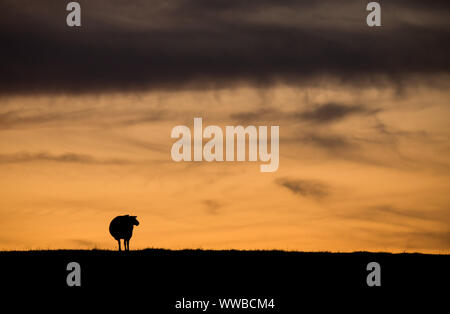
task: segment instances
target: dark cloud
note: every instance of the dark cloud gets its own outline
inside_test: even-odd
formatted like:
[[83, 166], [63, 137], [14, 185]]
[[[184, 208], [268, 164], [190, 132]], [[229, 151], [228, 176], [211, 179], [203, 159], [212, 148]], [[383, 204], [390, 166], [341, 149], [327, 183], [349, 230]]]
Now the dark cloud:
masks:
[[0, 52], [0, 93], [92, 92], [114, 90], [138, 90], [155, 88], [208, 87], [228, 86], [244, 82], [264, 86], [278, 82], [297, 84], [313, 83], [315, 78], [330, 76], [345, 82], [358, 83], [375, 83], [387, 79], [395, 83], [414, 76], [450, 73], [450, 43], [449, 39], [450, 27], [445, 12], [450, 11], [449, 1], [436, 1], [431, 4], [421, 1], [390, 1], [382, 3], [382, 28], [369, 28], [365, 22], [367, 1], [255, 0], [219, 0], [215, 1], [193, 0], [116, 1], [98, 0], [80, 1], [82, 9], [82, 28], [69, 28], [65, 23], [66, 13], [64, 1], [5, 0], [0, 3], [0, 38], [2, 45]]
[[279, 120], [292, 120], [303, 121], [326, 124], [324, 123], [330, 123], [341, 120], [352, 115], [373, 115], [381, 111], [380, 109], [372, 109], [357, 105], [350, 105], [339, 103], [327, 103], [319, 105], [317, 104], [312, 106], [312, 109], [301, 111], [283, 112], [273, 108], [262, 108], [258, 110], [252, 111], [239, 112], [231, 114], [229, 118], [242, 122], [272, 120], [270, 121]]
[[97, 164], [127, 164], [131, 162], [126, 160], [120, 159], [98, 159], [92, 156], [83, 154], [71, 153], [67, 153], [56, 155], [45, 152], [36, 153], [20, 152], [19, 153], [7, 154], [0, 154], [0, 164], [20, 163], [41, 161], [45, 161], [67, 163]]
[[313, 180], [296, 180], [284, 178], [275, 180], [277, 184], [288, 189], [295, 194], [297, 194], [306, 197], [311, 197], [317, 199], [321, 199], [329, 195], [329, 186], [319, 181]]
[[412, 140], [434, 141], [433, 140], [428, 131], [424, 130], [410, 131], [404, 130], [400, 130], [396, 129], [389, 125], [388, 125], [380, 120], [377, 120], [377, 122], [374, 126], [374, 130], [378, 132], [378, 133], [386, 138], [390, 138], [393, 142], [397, 142], [399, 138], [406, 138]]
[[300, 137], [294, 139], [295, 142], [299, 142], [303, 144], [311, 145], [331, 151], [332, 153], [336, 153], [337, 151], [341, 151], [350, 153], [353, 150], [359, 148], [358, 144], [354, 141], [352, 141], [346, 137], [342, 135], [325, 134], [313, 133], [308, 133]]
[[328, 123], [343, 119], [348, 116], [358, 114], [373, 114], [378, 112], [380, 110], [374, 110], [368, 109], [362, 106], [351, 106], [335, 103], [329, 103], [320, 106], [316, 106], [313, 110], [297, 114], [297, 116], [301, 119], [318, 123]]

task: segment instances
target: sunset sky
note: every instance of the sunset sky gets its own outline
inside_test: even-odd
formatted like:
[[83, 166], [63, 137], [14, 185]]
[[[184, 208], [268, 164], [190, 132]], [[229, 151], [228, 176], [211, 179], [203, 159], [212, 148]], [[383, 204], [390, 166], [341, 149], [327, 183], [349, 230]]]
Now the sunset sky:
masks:
[[[66, 1], [5, 0], [0, 5], [0, 250], [47, 249], [116, 249], [117, 243], [107, 231], [110, 220], [120, 214], [136, 215], [141, 224], [135, 229], [130, 248], [274, 249], [310, 251], [370, 251], [450, 253], [450, 3], [446, 1], [382, 1], [382, 27], [367, 27], [367, 1], [233, 0], [81, 1], [81, 27], [66, 26]], [[277, 172], [261, 173], [260, 162], [172, 162], [170, 130], [177, 125], [193, 126], [193, 118], [202, 117], [204, 126], [251, 125], [280, 125], [280, 165]]]

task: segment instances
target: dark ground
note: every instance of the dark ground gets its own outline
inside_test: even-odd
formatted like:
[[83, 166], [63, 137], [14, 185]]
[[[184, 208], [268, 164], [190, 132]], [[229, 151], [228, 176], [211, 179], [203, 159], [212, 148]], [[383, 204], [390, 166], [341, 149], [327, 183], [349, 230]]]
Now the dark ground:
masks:
[[[175, 302], [182, 299], [215, 301], [219, 298], [262, 298], [274, 299], [275, 308], [269, 311], [287, 313], [299, 313], [308, 306], [313, 306], [317, 309], [347, 309], [355, 307], [366, 313], [365, 308], [382, 307], [389, 302], [391, 308], [395, 303], [399, 308], [418, 301], [432, 304], [447, 303], [450, 280], [450, 255], [400, 254], [357, 252], [353, 253], [316, 253], [269, 251], [213, 251], [191, 250], [174, 251], [154, 249], [122, 252], [95, 250], [79, 250], [0, 252], [0, 279], [3, 299], [8, 301], [8, 295], [21, 296], [25, 306], [32, 302], [34, 308], [45, 307], [57, 300], [69, 307], [79, 306], [88, 299], [91, 305], [136, 308], [145, 306], [145, 313], [161, 313], [166, 312], [191, 313], [196, 311], [180, 311], [175, 309]], [[78, 262], [81, 267], [81, 287], [68, 287], [66, 283], [67, 272], [66, 267], [69, 262]], [[367, 263], [377, 261], [381, 267], [381, 287], [367, 287], [366, 278], [370, 271], [366, 270]], [[264, 312], [264, 310], [248, 309], [242, 312]], [[237, 312], [223, 309], [222, 313]], [[209, 308], [208, 313], [220, 310]]]

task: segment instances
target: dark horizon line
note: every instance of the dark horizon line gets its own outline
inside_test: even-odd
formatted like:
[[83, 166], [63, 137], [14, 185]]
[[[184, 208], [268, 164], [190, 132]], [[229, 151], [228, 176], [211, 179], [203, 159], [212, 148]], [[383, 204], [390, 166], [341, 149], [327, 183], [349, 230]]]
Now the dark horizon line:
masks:
[[11, 254], [19, 253], [17, 254], [30, 253], [54, 253], [59, 252], [80, 253], [97, 252], [108, 253], [129, 254], [146, 252], [179, 253], [230, 253], [234, 254], [247, 253], [254, 254], [263, 253], [273, 253], [290, 254], [294, 255], [299, 254], [316, 255], [320, 254], [339, 255], [346, 255], [357, 254], [362, 255], [366, 254], [389, 255], [417, 255], [450, 256], [450, 253], [428, 253], [413, 251], [415, 252], [405, 252], [407, 251], [399, 252], [377, 251], [300, 251], [290, 250], [268, 249], [251, 249], [247, 250], [231, 249], [222, 249], [218, 250], [210, 249], [175, 249], [153, 248], [138, 249], [125, 252], [121, 252], [113, 249], [98, 249], [95, 248], [91, 249], [41, 249], [19, 250], [0, 250], [0, 254]]

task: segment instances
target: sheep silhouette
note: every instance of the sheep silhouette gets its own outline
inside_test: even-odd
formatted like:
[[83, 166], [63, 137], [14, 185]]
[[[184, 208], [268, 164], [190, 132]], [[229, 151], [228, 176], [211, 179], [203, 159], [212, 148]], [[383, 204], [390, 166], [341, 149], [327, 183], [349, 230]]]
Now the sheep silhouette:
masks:
[[118, 216], [113, 219], [110, 224], [109, 229], [110, 234], [118, 241], [119, 251], [121, 251], [121, 244], [120, 240], [123, 239], [124, 241], [124, 250], [129, 252], [129, 242], [132, 235], [134, 225], [138, 226], [139, 224], [138, 219], [137, 221], [137, 216], [124, 215], [122, 216]]

